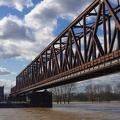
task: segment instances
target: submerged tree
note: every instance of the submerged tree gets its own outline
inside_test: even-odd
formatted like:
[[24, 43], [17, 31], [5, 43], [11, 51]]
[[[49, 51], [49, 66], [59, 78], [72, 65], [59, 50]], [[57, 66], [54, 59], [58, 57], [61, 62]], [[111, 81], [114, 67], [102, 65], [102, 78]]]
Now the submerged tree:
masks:
[[116, 86], [114, 88], [114, 92], [120, 94], [120, 83], [116, 84]]
[[73, 84], [69, 84], [65, 87], [67, 87], [67, 99], [68, 105], [71, 99], [71, 93], [75, 91], [76, 87], [75, 88], [75, 83], [71, 83]]
[[107, 102], [110, 102], [111, 98], [112, 88], [110, 85], [106, 85], [104, 86], [105, 88], [105, 98]]
[[61, 97], [62, 92], [62, 88], [60, 87], [55, 87], [51, 89], [52, 94], [53, 92], [53, 97], [57, 103], [58, 105], [59, 102], [62, 103], [62, 97], [61, 99], [62, 95]]
[[71, 99], [71, 95], [74, 90], [75, 92], [76, 86], [75, 88], [76, 84], [74, 83], [70, 84], [68, 84], [61, 86], [52, 88], [51, 90], [53, 94], [53, 98], [54, 96], [55, 102], [56, 100], [58, 104], [60, 102], [61, 104], [63, 100], [64, 103], [68, 102], [68, 105]]
[[85, 87], [85, 90], [89, 100], [93, 102], [94, 102], [94, 90], [92, 85], [89, 85]]
[[109, 102], [111, 99], [112, 91], [112, 87], [109, 85], [97, 85], [91, 86], [93, 85], [89, 85], [85, 87], [85, 90], [89, 100], [93, 102], [96, 101], [98, 102], [107, 101]]
[[94, 97], [95, 101], [99, 102], [103, 101], [104, 93], [104, 86], [102, 85], [96, 85], [92, 88], [95, 89], [93, 91], [94, 93]]

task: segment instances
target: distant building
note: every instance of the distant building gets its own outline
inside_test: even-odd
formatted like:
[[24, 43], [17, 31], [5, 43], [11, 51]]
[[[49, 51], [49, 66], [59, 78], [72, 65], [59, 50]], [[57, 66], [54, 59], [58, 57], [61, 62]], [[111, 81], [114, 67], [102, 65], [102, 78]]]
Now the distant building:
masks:
[[4, 86], [0, 86], [0, 102], [3, 102], [4, 100]]

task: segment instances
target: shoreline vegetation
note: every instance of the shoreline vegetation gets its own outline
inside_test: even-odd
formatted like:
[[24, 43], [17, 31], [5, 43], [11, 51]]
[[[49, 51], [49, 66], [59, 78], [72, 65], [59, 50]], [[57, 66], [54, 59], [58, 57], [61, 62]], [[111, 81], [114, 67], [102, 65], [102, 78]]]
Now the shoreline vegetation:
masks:
[[[117, 85], [113, 87], [110, 85], [91, 85], [91, 84], [85, 87], [85, 91], [83, 92], [78, 93], [78, 91], [76, 94], [75, 90], [76, 92], [76, 84], [75, 83], [69, 84], [57, 87], [50, 89], [50, 92], [52, 92], [53, 105], [56, 101], [56, 104], [64, 104], [68, 103], [68, 104], [75, 102], [75, 103], [77, 102], [82, 103], [80, 102], [85, 103], [101, 103], [116, 102], [116, 101], [120, 103], [120, 83], [116, 84]], [[9, 108], [9, 107], [13, 108], [18, 106], [18, 108], [21, 107], [29, 107], [31, 106], [29, 102], [23, 102], [25, 101], [17, 102], [11, 102], [8, 98], [9, 95], [6, 94], [5, 97], [5, 101], [9, 101], [8, 102], [4, 102], [2, 103], [1, 101], [0, 106], [0, 108], [5, 107]]]
[[76, 84], [70, 84], [57, 87], [51, 89], [51, 91], [53, 94], [53, 101], [57, 103], [58, 104], [65, 103], [63, 104], [67, 103], [70, 104], [68, 103], [76, 101], [81, 102], [87, 102], [91, 101], [92, 103], [97, 102], [95, 103], [101, 102], [99, 103], [103, 102], [118, 101], [120, 101], [120, 83], [116, 84], [113, 88], [111, 85], [93, 85], [89, 84], [89, 85], [85, 87], [85, 91], [83, 92], [78, 93], [78, 91], [76, 94], [75, 90], [76, 92]]

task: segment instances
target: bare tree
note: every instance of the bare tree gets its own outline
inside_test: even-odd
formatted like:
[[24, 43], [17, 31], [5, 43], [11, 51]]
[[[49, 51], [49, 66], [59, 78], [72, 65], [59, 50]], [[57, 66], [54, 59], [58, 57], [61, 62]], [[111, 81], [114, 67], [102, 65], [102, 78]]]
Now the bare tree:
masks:
[[93, 102], [94, 102], [94, 90], [92, 85], [89, 85], [85, 87], [85, 90], [87, 94], [89, 100]]
[[63, 100], [64, 103], [68, 102], [68, 105], [71, 99], [71, 94], [74, 90], [75, 92], [76, 87], [74, 86], [77, 84], [73, 83], [72, 84], [68, 84], [61, 86], [53, 88], [51, 90], [54, 96], [54, 99], [55, 97], [58, 104], [60, 102], [61, 104]]
[[120, 102], [120, 83], [116, 84], [116, 86], [114, 88], [114, 92], [116, 95], [116, 96]]
[[114, 88], [114, 92], [118, 94], [120, 94], [120, 83], [116, 84], [116, 86]]
[[54, 100], [55, 98], [58, 105], [60, 101], [61, 104], [62, 102], [62, 95], [61, 97], [62, 93], [62, 88], [60, 87], [55, 87], [51, 89], [51, 91], [53, 94]]
[[110, 102], [111, 95], [112, 91], [112, 87], [110, 85], [106, 85], [104, 86], [105, 88], [105, 97], [107, 102]]
[[64, 104], [66, 103], [67, 95], [67, 85], [63, 85], [62, 88], [62, 96]]
[[102, 85], [96, 85], [93, 87], [94, 91], [94, 99], [99, 102], [103, 101], [104, 95], [104, 86]]
[[76, 87], [75, 83], [71, 83], [73, 84], [68, 84], [67, 87], [67, 99], [68, 105], [71, 99], [71, 93], [75, 91]]

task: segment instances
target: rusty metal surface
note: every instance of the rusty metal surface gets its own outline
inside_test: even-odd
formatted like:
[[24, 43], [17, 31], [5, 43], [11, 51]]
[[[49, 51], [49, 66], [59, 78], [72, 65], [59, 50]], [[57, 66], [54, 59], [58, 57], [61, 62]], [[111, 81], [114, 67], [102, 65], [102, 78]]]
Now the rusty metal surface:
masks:
[[62, 76], [68, 75], [69, 74], [73, 72], [75, 72], [98, 65], [107, 61], [110, 61], [120, 57], [120, 24], [119, 17], [120, 9], [119, 0], [115, 7], [112, 6], [109, 0], [95, 0], [92, 4], [75, 19], [65, 30], [46, 47], [28, 66], [16, 77], [16, 86], [11, 89], [11, 93], [16, 93], [25, 89], [31, 88], [40, 84], [43, 84], [49, 81], [51, 81]]

